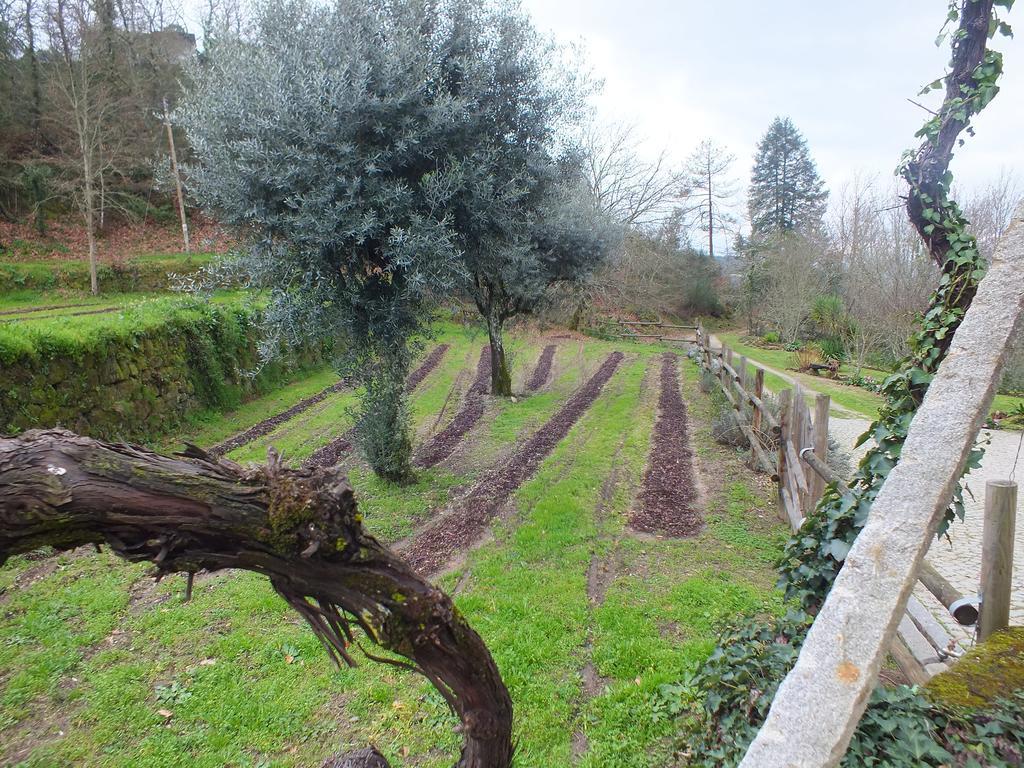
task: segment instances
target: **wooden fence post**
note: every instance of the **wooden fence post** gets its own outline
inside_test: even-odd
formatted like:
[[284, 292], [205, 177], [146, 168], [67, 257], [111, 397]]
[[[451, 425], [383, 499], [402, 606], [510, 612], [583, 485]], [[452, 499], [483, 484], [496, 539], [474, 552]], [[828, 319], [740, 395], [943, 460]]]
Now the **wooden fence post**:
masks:
[[[822, 463], [827, 463], [829, 432], [828, 428], [830, 404], [830, 396], [823, 394], [817, 394], [815, 402], [815, 413], [813, 425], [813, 453]], [[811, 497], [810, 501], [811, 509], [815, 509], [824, 491], [825, 481], [817, 472], [812, 472], [811, 477], [812, 481], [811, 488]]]
[[[804, 446], [804, 440], [806, 408], [806, 403], [802, 386], [797, 382], [793, 389], [789, 406], [789, 422], [788, 439], [798, 459]], [[801, 517], [806, 516], [806, 495], [802, 490], [798, 481], [794, 489], [796, 496], [795, 500]], [[797, 466], [792, 471], [801, 471], [803, 467]]]
[[991, 480], [986, 483], [985, 511], [982, 549], [981, 596], [981, 607], [979, 621], [979, 640], [983, 642], [995, 631], [1006, 628], [1009, 624], [1009, 614], [1017, 497], [1017, 483], [1007, 480]]
[[739, 365], [737, 369], [737, 373], [739, 378], [739, 386], [746, 392], [748, 385], [747, 357], [745, 355], [741, 355], [739, 359]]
[[777, 465], [778, 474], [779, 508], [781, 518], [789, 523], [790, 519], [786, 497], [786, 493], [788, 485], [787, 468], [786, 443], [789, 439], [790, 423], [790, 403], [792, 394], [791, 390], [783, 390], [777, 394], [780, 408], [779, 415], [780, 432]]
[[[755, 366], [754, 387], [754, 394], [758, 401], [763, 403], [764, 385], [764, 370], [758, 366]], [[752, 433], [757, 440], [761, 440], [762, 424], [762, 416], [760, 408], [756, 406], [752, 408], [751, 427]], [[752, 444], [751, 455], [751, 459], [752, 465], [756, 466], [757, 458], [756, 448]]]

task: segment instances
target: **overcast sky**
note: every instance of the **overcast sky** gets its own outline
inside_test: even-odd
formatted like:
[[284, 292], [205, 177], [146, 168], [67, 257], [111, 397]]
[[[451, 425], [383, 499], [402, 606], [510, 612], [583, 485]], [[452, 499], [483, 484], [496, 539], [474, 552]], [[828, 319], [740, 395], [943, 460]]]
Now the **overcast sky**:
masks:
[[[552, 33], [562, 42], [582, 42], [594, 72], [606, 82], [597, 104], [601, 120], [637, 123], [652, 150], [665, 147], [681, 161], [704, 136], [727, 145], [736, 156], [735, 177], [747, 187], [755, 145], [775, 115], [789, 115], [805, 137], [829, 188], [836, 191], [855, 173], [873, 173], [886, 182], [927, 114], [906, 100], [943, 73], [950, 52], [933, 44], [947, 10], [947, 0], [735, 0], [725, 3], [690, 0], [522, 0], [541, 30]], [[977, 135], [957, 153], [952, 169], [959, 185], [983, 185], [1006, 168], [1024, 178], [1024, 12], [1007, 17], [1020, 29], [1018, 39], [997, 38], [994, 46], [1005, 54], [1001, 93], [976, 121]]]

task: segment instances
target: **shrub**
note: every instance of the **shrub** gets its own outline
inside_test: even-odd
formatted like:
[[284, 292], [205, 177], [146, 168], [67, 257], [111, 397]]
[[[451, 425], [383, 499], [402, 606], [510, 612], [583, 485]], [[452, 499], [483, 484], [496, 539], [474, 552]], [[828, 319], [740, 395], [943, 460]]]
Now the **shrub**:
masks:
[[761, 337], [761, 341], [766, 344], [776, 344], [780, 343], [781, 339], [780, 334], [776, 331], [766, 331]]
[[811, 370], [813, 365], [823, 364], [822, 358], [819, 350], [815, 346], [808, 345], [807, 347], [795, 351], [793, 357], [793, 365], [795, 369], [801, 372], [805, 372]]
[[840, 338], [831, 337], [820, 340], [818, 345], [820, 349], [822, 359], [827, 362], [834, 361], [841, 363], [847, 359], [845, 346]]

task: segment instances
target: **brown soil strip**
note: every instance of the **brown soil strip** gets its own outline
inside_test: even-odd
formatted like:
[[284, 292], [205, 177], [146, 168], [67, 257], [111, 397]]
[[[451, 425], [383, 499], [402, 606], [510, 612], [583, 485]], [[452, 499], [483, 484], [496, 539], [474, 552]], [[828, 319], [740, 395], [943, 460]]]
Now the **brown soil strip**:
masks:
[[276, 427], [324, 400], [332, 394], [336, 393], [349, 386], [350, 381], [343, 379], [317, 393], [300, 401], [294, 405], [279, 413], [261, 421], [244, 431], [233, 436], [209, 449], [208, 453], [214, 456], [221, 456], [273, 431]]
[[75, 304], [53, 305], [26, 308], [22, 309], [12, 309], [0, 311], [0, 316], [17, 315], [46, 311], [52, 311], [73, 308], [93, 306], [93, 304], [87, 303], [79, 303]]
[[426, 528], [402, 555], [415, 570], [427, 575], [438, 572], [452, 556], [467, 550], [479, 539], [500, 507], [523, 482], [536, 471], [543, 460], [566, 435], [579, 418], [589, 409], [624, 358], [623, 352], [614, 352], [608, 356], [596, 373], [569, 398], [562, 408], [516, 450], [504, 464], [487, 472], [453, 511]]
[[673, 353], [665, 353], [662, 357], [658, 408], [659, 412], [653, 435], [651, 453], [639, 498], [639, 508], [629, 523], [636, 531], [665, 534], [678, 537], [694, 535], [700, 530], [703, 521], [697, 505], [699, 494], [695, 483], [693, 455], [689, 447], [687, 414], [680, 390], [677, 373], [678, 356]]
[[527, 386], [528, 391], [535, 391], [545, 384], [551, 371], [553, 357], [557, 349], [557, 345], [547, 345], [543, 351], [532, 374]]
[[449, 456], [462, 439], [483, 416], [491, 375], [491, 358], [489, 345], [485, 345], [481, 350], [474, 381], [467, 392], [462, 407], [453, 420], [447, 427], [433, 437], [424, 447], [414, 462], [416, 466], [423, 468], [432, 467]]
[[[354, 443], [356, 432], [354, 427], [348, 430], [341, 436], [313, 452], [303, 463], [303, 468], [323, 468], [336, 466], [344, 455], [352, 449]], [[405, 391], [410, 394], [438, 365], [449, 348], [449, 344], [442, 344], [431, 351], [420, 366], [407, 378]]]
[[408, 378], [406, 382], [405, 393], [410, 393], [417, 388], [422, 381], [434, 370], [443, 358], [449, 348], [449, 344], [445, 343], [439, 345], [433, 349], [423, 362]]

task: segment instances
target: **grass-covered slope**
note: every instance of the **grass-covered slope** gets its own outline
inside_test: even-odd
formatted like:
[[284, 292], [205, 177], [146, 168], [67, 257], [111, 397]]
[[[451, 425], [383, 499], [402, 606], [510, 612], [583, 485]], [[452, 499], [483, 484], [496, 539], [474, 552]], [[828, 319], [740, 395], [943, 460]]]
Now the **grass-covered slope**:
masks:
[[[354, 455], [347, 463], [370, 529], [390, 541], [413, 539], [550, 418], [613, 350], [621, 349], [627, 356], [590, 407], [502, 508], [477, 546], [453, 558], [439, 579], [491, 648], [515, 703], [518, 765], [527, 768], [573, 765], [628, 768], [665, 765], [675, 724], [667, 714], [679, 696], [664, 687], [700, 665], [713, 646], [716, 626], [738, 611], [778, 611], [772, 564], [785, 536], [763, 484], [748, 473], [737, 454], [709, 440], [707, 404], [697, 395], [695, 370], [688, 362], [679, 366], [697, 472], [679, 481], [696, 483], [705, 525], [695, 537], [676, 540], [634, 533], [627, 527], [647, 463], [657, 411], [660, 349], [575, 339], [552, 339], [524, 333], [514, 337], [516, 402], [489, 400], [484, 415], [450, 456], [406, 488], [381, 484]], [[41, 560], [16, 559], [0, 571], [0, 761], [31, 766], [310, 766], [343, 747], [376, 743], [396, 766], [450, 766], [460, 741], [443, 701], [420, 676], [365, 661], [358, 669], [334, 670], [311, 632], [257, 575], [231, 572], [198, 577], [193, 602], [182, 603], [184, 578], [153, 585], [144, 569], [84, 550]], [[420, 442], [454, 418], [483, 341], [471, 332], [449, 326], [435, 342], [452, 344], [443, 361], [413, 393], [411, 407]], [[211, 412], [174, 438], [209, 444], [272, 415], [331, 383], [330, 375], [318, 372], [307, 380], [243, 406], [218, 421]], [[344, 395], [323, 410], [233, 457], [261, 459], [268, 443], [289, 440], [297, 459], [303, 435], [344, 432]], [[545, 345], [558, 343], [549, 384], [528, 395], [525, 385]]]

